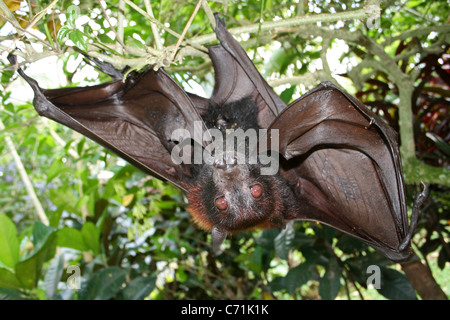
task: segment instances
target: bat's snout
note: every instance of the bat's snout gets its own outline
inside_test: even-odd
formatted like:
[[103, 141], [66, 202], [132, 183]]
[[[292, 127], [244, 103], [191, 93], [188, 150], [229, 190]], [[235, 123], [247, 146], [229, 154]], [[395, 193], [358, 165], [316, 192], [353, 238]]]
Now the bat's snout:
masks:
[[225, 170], [230, 169], [236, 166], [237, 164], [237, 154], [234, 152], [225, 152], [222, 154], [217, 156], [214, 160], [213, 165], [216, 169], [220, 169]]

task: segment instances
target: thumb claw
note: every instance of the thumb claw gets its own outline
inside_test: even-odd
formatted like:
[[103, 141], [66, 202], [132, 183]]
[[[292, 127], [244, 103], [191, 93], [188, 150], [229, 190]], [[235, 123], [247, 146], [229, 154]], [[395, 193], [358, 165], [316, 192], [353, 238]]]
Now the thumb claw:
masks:
[[227, 233], [214, 226], [212, 229], [211, 233], [212, 239], [212, 251], [215, 257], [216, 256], [221, 255], [222, 251], [220, 248], [221, 245], [224, 241], [226, 239]]

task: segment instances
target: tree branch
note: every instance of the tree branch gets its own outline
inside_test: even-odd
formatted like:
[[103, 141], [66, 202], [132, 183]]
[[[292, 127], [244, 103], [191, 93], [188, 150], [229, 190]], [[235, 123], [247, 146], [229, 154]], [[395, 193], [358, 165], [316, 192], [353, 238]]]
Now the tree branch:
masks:
[[387, 38], [383, 43], [380, 44], [383, 46], [387, 46], [391, 44], [396, 41], [398, 41], [405, 40], [410, 38], [424, 36], [430, 34], [431, 32], [435, 32], [447, 34], [450, 33], [450, 27], [449, 23], [444, 25], [440, 25], [434, 26], [415, 29], [405, 31], [400, 34], [399, 35]]
[[[365, 19], [366, 11], [364, 8], [355, 10], [330, 14], [319, 14], [308, 16], [299, 16], [292, 18], [276, 21], [265, 21], [261, 26], [261, 32], [270, 32], [278, 28], [283, 28], [290, 27], [313, 24], [320, 22], [325, 23], [330, 22], [334, 22], [342, 20]], [[243, 33], [256, 33], [261, 25], [258, 23], [228, 29], [229, 32], [234, 35], [239, 35]], [[190, 43], [201, 44], [209, 43], [217, 39], [215, 33], [210, 33], [210, 34], [194, 37], [189, 40]]]
[[330, 81], [335, 80], [329, 77], [331, 76], [324, 71], [320, 71], [320, 70], [313, 73], [308, 73], [304, 75], [298, 76], [286, 77], [274, 80], [268, 81], [268, 84], [273, 87], [281, 86], [286, 84], [295, 85], [303, 84], [306, 88], [316, 85], [318, 81], [322, 81], [326, 80]]

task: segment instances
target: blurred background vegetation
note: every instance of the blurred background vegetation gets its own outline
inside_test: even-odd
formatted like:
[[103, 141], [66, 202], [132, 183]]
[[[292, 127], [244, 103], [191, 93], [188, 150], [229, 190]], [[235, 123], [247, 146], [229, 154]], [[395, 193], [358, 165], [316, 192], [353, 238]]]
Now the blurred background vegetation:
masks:
[[[12, 51], [28, 75], [37, 79], [42, 87], [86, 86], [111, 80], [85, 63], [74, 47], [121, 68], [128, 66], [137, 70], [148, 64], [163, 66], [186, 90], [207, 96], [213, 91], [214, 77], [206, 46], [217, 43], [212, 28], [211, 12], [220, 12], [231, 31], [247, 51], [257, 67], [287, 104], [324, 80], [332, 81], [349, 91], [380, 115], [399, 133], [409, 210], [423, 180], [430, 185], [431, 195], [421, 215], [412, 244], [418, 263], [432, 274], [442, 294], [427, 296], [433, 298], [450, 296], [449, 247], [450, 215], [450, 133], [449, 129], [450, 69], [450, 8], [447, 0], [358, 1], [283, 0], [217, 1], [93, 1], [26, 1], [0, 0], [1, 99], [0, 120], [0, 299], [421, 299], [426, 298], [415, 281], [423, 275], [405, 276], [405, 266], [392, 263], [361, 242], [324, 225], [306, 222], [291, 223], [282, 231], [275, 229], [238, 234], [226, 241], [224, 253], [216, 259], [210, 253], [210, 235], [193, 226], [185, 209], [186, 199], [178, 189], [146, 175], [74, 131], [38, 116], [32, 105], [32, 91], [16, 74], [5, 57]], [[366, 286], [368, 265], [380, 266], [382, 281], [380, 290]]]

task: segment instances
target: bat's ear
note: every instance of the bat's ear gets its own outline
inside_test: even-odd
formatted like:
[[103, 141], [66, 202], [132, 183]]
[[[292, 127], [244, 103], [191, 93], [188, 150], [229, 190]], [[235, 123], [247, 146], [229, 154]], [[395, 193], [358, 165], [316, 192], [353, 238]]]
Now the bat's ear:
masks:
[[35, 92], [34, 105], [39, 114], [49, 118], [77, 131], [98, 143], [147, 173], [172, 183], [185, 191], [190, 188], [190, 167], [194, 160], [195, 153], [203, 155], [202, 149], [210, 140], [207, 129], [188, 95], [163, 69], [155, 71], [150, 67], [144, 71], [131, 73], [124, 82], [120, 80], [91, 87], [42, 90], [35, 80], [28, 77], [21, 69], [17, 70], [30, 85]]
[[258, 123], [260, 127], [265, 128], [273, 121], [278, 113], [287, 106], [284, 103], [262, 77], [245, 51], [227, 30], [225, 21], [216, 13], [216, 28], [215, 30], [217, 37], [220, 41], [219, 45], [209, 47], [209, 55], [213, 63], [215, 74], [215, 85], [211, 100], [212, 105], [222, 105], [246, 98], [250, 97], [256, 102], [258, 110]]

